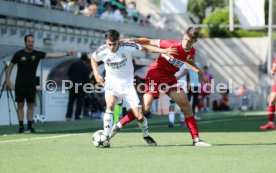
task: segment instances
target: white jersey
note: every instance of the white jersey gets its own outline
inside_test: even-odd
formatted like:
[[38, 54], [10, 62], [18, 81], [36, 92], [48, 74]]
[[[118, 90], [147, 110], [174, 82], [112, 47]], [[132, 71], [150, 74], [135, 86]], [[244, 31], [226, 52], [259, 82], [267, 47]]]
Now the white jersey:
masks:
[[102, 61], [104, 62], [106, 71], [106, 75], [105, 78], [106, 84], [118, 84], [129, 84], [133, 83], [134, 77], [134, 71], [132, 55], [136, 52], [142, 50], [142, 48], [140, 45], [133, 42], [121, 42], [120, 41], [118, 50], [116, 52], [112, 52], [108, 49], [107, 45], [103, 45], [96, 50], [92, 55], [92, 56], [97, 62]]

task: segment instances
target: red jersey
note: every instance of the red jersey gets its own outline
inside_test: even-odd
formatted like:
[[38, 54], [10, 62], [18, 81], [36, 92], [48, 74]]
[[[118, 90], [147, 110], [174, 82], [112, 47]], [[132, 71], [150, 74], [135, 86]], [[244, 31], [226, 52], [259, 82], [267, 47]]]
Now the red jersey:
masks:
[[148, 70], [148, 74], [152, 72], [153, 71], [161, 76], [167, 76], [172, 77], [176, 73], [186, 60], [193, 59], [195, 55], [195, 50], [193, 47], [189, 52], [185, 52], [182, 45], [182, 40], [160, 40], [159, 43], [159, 47], [165, 49], [171, 47], [176, 49], [178, 54], [179, 55], [171, 55], [171, 58], [166, 58], [159, 54], [158, 58], [151, 64]]

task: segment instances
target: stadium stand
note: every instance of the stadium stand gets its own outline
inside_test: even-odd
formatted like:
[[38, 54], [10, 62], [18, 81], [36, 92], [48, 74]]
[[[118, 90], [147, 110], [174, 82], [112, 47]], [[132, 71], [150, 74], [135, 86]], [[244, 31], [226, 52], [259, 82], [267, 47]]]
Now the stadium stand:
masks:
[[[182, 39], [182, 32], [155, 29], [149, 27], [145, 27], [128, 23], [107, 22], [96, 18], [79, 15], [59, 10], [15, 2], [3, 0], [0, 0], [0, 33], [1, 37], [0, 50], [0, 61], [4, 56], [13, 54], [17, 50], [22, 48], [23, 42], [22, 41], [25, 34], [30, 33], [34, 34], [36, 39], [36, 48], [42, 50], [51, 52], [68, 50], [73, 48], [80, 52], [90, 52], [94, 51], [96, 47], [103, 43], [103, 32], [109, 29], [114, 29], [118, 30], [122, 33], [122, 37], [144, 37], [166, 39]], [[248, 81], [248, 85], [252, 91], [254, 99], [258, 97], [252, 105], [253, 109], [261, 108], [265, 102], [266, 96], [260, 83], [261, 74], [260, 67], [264, 64], [266, 55], [266, 38], [218, 39], [203, 38], [196, 44], [197, 56], [202, 65], [207, 64], [210, 68], [210, 72], [214, 75], [215, 83], [219, 83], [223, 82], [227, 84], [229, 78], [233, 79], [233, 94], [229, 94], [230, 103], [233, 108], [237, 107], [237, 97], [235, 92], [241, 85], [243, 81]], [[137, 59], [147, 57], [153, 60], [157, 56], [153, 55], [144, 54], [136, 57]], [[44, 64], [51, 65], [55, 66], [56, 62], [52, 61]], [[214, 94], [211, 99], [216, 99], [218, 95]], [[265, 87], [270, 87], [266, 81]], [[182, 26], [183, 31], [186, 26]]]

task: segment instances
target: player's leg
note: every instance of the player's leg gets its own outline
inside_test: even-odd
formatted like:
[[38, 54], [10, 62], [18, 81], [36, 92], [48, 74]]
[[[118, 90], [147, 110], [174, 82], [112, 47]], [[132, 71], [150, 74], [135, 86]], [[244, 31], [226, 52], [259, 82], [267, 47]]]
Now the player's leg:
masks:
[[157, 145], [153, 138], [149, 135], [148, 124], [147, 118], [143, 115], [141, 107], [137, 108], [137, 107], [133, 108], [132, 107], [131, 111], [136, 118], [138, 122], [138, 126], [139, 126], [143, 134], [143, 138], [147, 143], [150, 146], [157, 146]]
[[[138, 123], [139, 126], [143, 134], [144, 139], [145, 139], [149, 146], [156, 146], [156, 142], [149, 136], [147, 119], [144, 116], [142, 112], [140, 101], [138, 96], [134, 87], [130, 87], [132, 88], [126, 88], [124, 89], [124, 93], [121, 95], [126, 105], [127, 110], [130, 110], [128, 114], [129, 115], [131, 115], [131, 121], [133, 118], [137, 119]], [[121, 121], [115, 125], [113, 126], [112, 131], [110, 135], [110, 137], [113, 137], [119, 130], [122, 126]], [[124, 121], [127, 119], [129, 119], [129, 116], [125, 116], [128, 118], [123, 118], [123, 122]]]
[[17, 102], [18, 112], [18, 118], [19, 126], [18, 133], [24, 133], [25, 130], [24, 125], [24, 102]]
[[28, 119], [27, 128], [27, 132], [32, 133], [36, 133], [36, 131], [33, 127], [33, 125], [32, 127], [33, 121], [34, 107], [36, 92], [36, 88], [29, 88], [27, 91], [26, 99], [27, 103], [27, 121]]
[[206, 96], [206, 106], [205, 111], [210, 112], [210, 98], [208, 93]]
[[25, 96], [24, 92], [25, 93], [24, 89], [21, 87], [16, 85], [15, 88], [15, 101], [17, 102], [18, 112], [17, 111], [19, 126], [18, 133], [23, 133], [25, 132], [24, 123], [24, 108]]
[[169, 122], [168, 126], [169, 128], [173, 128], [174, 127], [175, 117], [175, 102], [172, 100], [170, 100], [169, 111]]
[[177, 91], [179, 90], [173, 90], [173, 89], [169, 91], [168, 95], [179, 105], [182, 112], [183, 112], [185, 116], [185, 120], [186, 124], [190, 131], [193, 141], [193, 145], [196, 146], [211, 146], [210, 144], [206, 143], [199, 139], [198, 128], [197, 123], [195, 119], [193, 114], [191, 105], [188, 100], [183, 90]]
[[71, 120], [72, 116], [74, 103], [76, 96], [75, 89], [73, 88], [72, 87], [69, 91], [69, 99], [67, 107], [67, 111], [66, 116], [67, 121]]
[[34, 103], [31, 103], [27, 102], [27, 121], [28, 119], [27, 127], [27, 131], [30, 133], [36, 133], [35, 129], [32, 127], [33, 121], [34, 105]]
[[[143, 96], [143, 100], [142, 102], [143, 106], [142, 104], [143, 114], [148, 113], [150, 109], [153, 101], [154, 100], [154, 96], [153, 94], [149, 93], [145, 93]], [[124, 126], [128, 123], [134, 120], [135, 118], [135, 117], [132, 111], [128, 111], [128, 112], [117, 124], [118, 127], [120, 128]], [[158, 97], [158, 95], [155, 96], [156, 97]]]
[[84, 92], [82, 88], [83, 87], [79, 87], [78, 89], [78, 93], [76, 93], [76, 103], [75, 118], [76, 120], [80, 120], [81, 118], [81, 114], [83, 106], [85, 93]]
[[103, 120], [104, 130], [105, 132], [106, 130], [107, 134], [110, 134], [113, 123], [113, 116], [115, 104], [117, 103], [118, 99], [117, 97], [112, 95], [107, 95], [107, 93], [105, 97], [106, 103], [106, 108], [105, 112], [103, 116]]
[[259, 127], [261, 129], [259, 130], [264, 130], [275, 129], [274, 118], [275, 109], [276, 101], [276, 92], [272, 91], [270, 95], [269, 105], [268, 105], [267, 109], [268, 119], [268, 123], [264, 125]]

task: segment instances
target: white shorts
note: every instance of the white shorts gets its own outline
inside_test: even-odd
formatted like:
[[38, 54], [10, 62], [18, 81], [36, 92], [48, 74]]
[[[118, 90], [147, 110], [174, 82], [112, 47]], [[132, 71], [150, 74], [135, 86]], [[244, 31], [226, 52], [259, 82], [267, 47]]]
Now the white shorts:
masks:
[[142, 107], [140, 103], [140, 101], [136, 91], [134, 87], [134, 86], [121, 87], [117, 86], [107, 85], [105, 87], [105, 97], [108, 96], [117, 96], [115, 97], [119, 98], [118, 103], [121, 103], [123, 99], [123, 101], [127, 110], [134, 108]]

